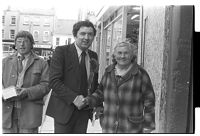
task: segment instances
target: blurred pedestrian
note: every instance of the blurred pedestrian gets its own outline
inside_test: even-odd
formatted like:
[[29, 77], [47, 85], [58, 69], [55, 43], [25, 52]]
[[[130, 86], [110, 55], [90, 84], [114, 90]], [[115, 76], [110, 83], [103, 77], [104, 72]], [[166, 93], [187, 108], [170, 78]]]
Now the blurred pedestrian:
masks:
[[17, 96], [12, 97], [8, 99], [3, 99], [2, 105], [3, 109], [3, 133], [38, 133], [38, 128], [41, 124], [42, 119], [43, 103], [44, 105], [43, 98], [49, 91], [48, 87], [49, 77], [49, 71], [47, 62], [42, 59], [38, 56], [32, 51], [33, 47], [34, 41], [32, 34], [26, 31], [21, 31], [17, 33], [15, 39], [16, 53], [3, 59], [2, 76], [2, 83], [3, 89], [7, 89], [7, 92], [9, 87], [13, 86], [17, 93]]
[[92, 110], [85, 106], [82, 102], [83, 98], [92, 93], [97, 88], [98, 84], [98, 61], [97, 54], [89, 49], [88, 49], [92, 44], [93, 41], [96, 34], [96, 30], [93, 24], [89, 21], [79, 21], [73, 25], [73, 35], [76, 41], [72, 44], [57, 47], [51, 59], [50, 70], [50, 87], [52, 88], [52, 92], [47, 110], [47, 115], [54, 118], [54, 133], [87, 133], [88, 119], [92, 117]]
[[155, 129], [155, 96], [152, 84], [149, 76], [147, 72], [141, 67], [137, 64], [136, 59], [137, 46], [132, 44], [128, 42], [119, 42], [114, 49], [114, 53], [113, 55], [114, 63], [107, 67], [97, 90], [91, 95], [85, 98], [84, 102], [88, 104], [90, 107], [94, 107], [98, 105], [104, 101], [104, 105], [103, 118], [102, 125], [103, 133], [148, 133]]

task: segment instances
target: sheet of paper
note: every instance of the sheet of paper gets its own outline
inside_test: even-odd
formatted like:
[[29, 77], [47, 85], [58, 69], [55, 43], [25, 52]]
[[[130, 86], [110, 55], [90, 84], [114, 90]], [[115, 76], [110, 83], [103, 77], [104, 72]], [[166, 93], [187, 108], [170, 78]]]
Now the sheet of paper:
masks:
[[7, 88], [4, 88], [2, 94], [4, 99], [7, 99], [12, 97], [17, 96], [17, 92], [16, 91], [15, 86], [11, 86]]

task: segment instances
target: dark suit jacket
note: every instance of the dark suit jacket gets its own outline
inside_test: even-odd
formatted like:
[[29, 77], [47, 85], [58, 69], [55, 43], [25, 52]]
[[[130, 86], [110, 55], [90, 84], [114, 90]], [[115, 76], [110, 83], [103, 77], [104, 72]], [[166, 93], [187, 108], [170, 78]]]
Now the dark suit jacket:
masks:
[[[70, 44], [70, 45], [59, 46], [56, 48], [51, 61], [50, 68], [50, 81], [49, 85], [52, 89], [52, 93], [48, 105], [46, 114], [54, 118], [56, 122], [63, 123], [67, 123], [71, 116], [73, 112], [75, 107], [73, 104], [73, 102], [76, 96], [81, 94], [80, 89], [80, 80], [79, 63], [77, 51], [74, 44]], [[93, 82], [91, 83], [90, 94], [94, 92], [98, 85], [98, 72], [95, 72], [93, 78]], [[97, 55], [94, 51], [88, 50], [89, 57], [98, 60]]]

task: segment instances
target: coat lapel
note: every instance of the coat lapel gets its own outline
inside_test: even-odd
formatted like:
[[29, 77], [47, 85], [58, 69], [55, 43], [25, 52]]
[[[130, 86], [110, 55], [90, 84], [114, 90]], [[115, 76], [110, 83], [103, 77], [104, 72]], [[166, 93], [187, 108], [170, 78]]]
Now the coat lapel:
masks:
[[31, 53], [30, 57], [27, 62], [25, 69], [26, 72], [28, 68], [33, 64], [35, 59], [39, 59], [32, 51], [32, 55]]
[[[79, 63], [77, 50], [76, 49], [74, 44], [70, 45], [67, 46], [71, 46], [69, 48], [69, 55], [66, 56], [71, 57], [71, 61], [75, 67], [78, 67]], [[68, 57], [67, 59], [69, 59]]]
[[13, 69], [17, 72], [18, 68], [17, 67], [18, 65], [17, 52], [8, 58], [10, 59]]
[[17, 66], [18, 68], [18, 63], [17, 54], [15, 54], [11, 57], [12, 61], [12, 64], [15, 71], [16, 69], [16, 73], [18, 70]]

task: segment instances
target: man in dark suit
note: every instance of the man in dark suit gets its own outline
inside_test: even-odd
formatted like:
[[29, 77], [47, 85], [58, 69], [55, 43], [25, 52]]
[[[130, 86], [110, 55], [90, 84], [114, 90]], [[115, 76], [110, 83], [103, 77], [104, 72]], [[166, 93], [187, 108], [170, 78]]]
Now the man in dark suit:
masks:
[[84, 97], [94, 92], [98, 85], [98, 58], [96, 53], [88, 49], [92, 44], [93, 41], [96, 34], [96, 30], [93, 24], [89, 21], [80, 21], [73, 25], [73, 35], [76, 41], [72, 44], [62, 46], [58, 46], [55, 51], [51, 60], [50, 71], [50, 88], [52, 88], [52, 92], [48, 106], [46, 114], [54, 118], [54, 128], [55, 133], [86, 133], [87, 130], [88, 120], [91, 116], [92, 110], [85, 106], [82, 101]]

